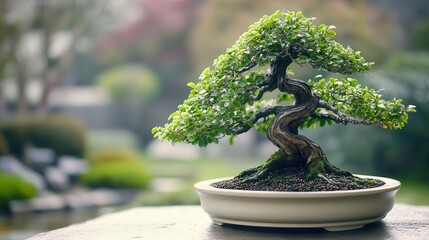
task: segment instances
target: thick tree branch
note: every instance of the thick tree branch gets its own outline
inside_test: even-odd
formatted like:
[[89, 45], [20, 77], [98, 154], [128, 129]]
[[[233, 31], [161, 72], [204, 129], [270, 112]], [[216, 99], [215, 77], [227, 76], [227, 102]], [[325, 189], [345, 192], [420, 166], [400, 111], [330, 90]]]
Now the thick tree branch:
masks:
[[338, 109], [332, 105], [322, 100], [319, 100], [319, 102], [318, 106], [322, 108], [326, 108], [325, 109], [333, 112], [341, 118], [345, 118], [346, 116], [345, 114], [340, 111], [338, 110], [340, 109]]
[[[267, 117], [273, 114], [277, 114], [283, 110], [284, 106], [275, 106], [273, 107], [269, 107], [256, 111], [254, 115], [250, 118], [249, 123], [253, 124], [252, 125], [256, 123], [259, 119]], [[242, 126], [231, 130], [234, 135], [238, 135], [242, 133], [244, 133], [248, 131], [252, 128], [252, 126], [246, 125], [247, 126]]]
[[264, 93], [272, 91], [276, 89], [277, 87], [275, 83], [275, 82], [270, 74], [266, 74], [266, 79], [261, 83], [257, 85], [257, 89], [259, 90], [257, 94], [253, 96], [251, 96], [251, 99], [255, 101], [259, 100], [263, 97]]

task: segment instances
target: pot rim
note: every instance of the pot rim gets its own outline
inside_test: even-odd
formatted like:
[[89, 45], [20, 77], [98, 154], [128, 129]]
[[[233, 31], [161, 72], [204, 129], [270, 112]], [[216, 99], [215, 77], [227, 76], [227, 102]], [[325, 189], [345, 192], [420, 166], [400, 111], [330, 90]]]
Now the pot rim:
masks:
[[359, 175], [357, 174], [353, 176], [364, 178], [368, 178], [380, 180], [386, 183], [381, 186], [373, 188], [352, 190], [326, 191], [300, 192], [291, 192], [269, 191], [259, 191], [243, 190], [225, 189], [213, 187], [212, 184], [216, 182], [224, 180], [231, 179], [232, 177], [219, 178], [202, 181], [195, 184], [194, 187], [198, 192], [218, 195], [231, 196], [235, 196], [267, 198], [316, 198], [343, 197], [363, 195], [370, 195], [388, 192], [396, 191], [400, 188], [401, 184], [400, 182], [394, 179], [383, 177], [364, 175]]

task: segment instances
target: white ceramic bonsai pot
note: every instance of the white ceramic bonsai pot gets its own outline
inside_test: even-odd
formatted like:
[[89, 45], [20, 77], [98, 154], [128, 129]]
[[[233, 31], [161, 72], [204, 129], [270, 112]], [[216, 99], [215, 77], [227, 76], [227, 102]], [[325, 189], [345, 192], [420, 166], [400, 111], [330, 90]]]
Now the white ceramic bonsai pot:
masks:
[[269, 227], [312, 228], [324, 228], [329, 231], [338, 231], [356, 229], [360, 228], [369, 223], [378, 221], [384, 218], [393, 207], [395, 194], [400, 187], [400, 182], [389, 178], [359, 175], [355, 175], [360, 177], [378, 179], [384, 181], [385, 185], [376, 188], [357, 190], [312, 192], [278, 192], [234, 190], [216, 188], [210, 185], [216, 182], [229, 179], [225, 178], [203, 181], [195, 184], [195, 188], [200, 198], [202, 208], [211, 218], [216, 225], [231, 224], [250, 226]]

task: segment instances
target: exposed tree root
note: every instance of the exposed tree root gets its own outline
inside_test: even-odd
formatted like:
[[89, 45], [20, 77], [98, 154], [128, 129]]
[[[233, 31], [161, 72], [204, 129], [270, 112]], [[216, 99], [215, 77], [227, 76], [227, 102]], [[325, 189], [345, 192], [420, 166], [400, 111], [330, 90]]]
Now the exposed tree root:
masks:
[[296, 159], [286, 154], [285, 154], [283, 150], [279, 149], [279, 150], [272, 154], [267, 161], [263, 164], [257, 167], [248, 169], [240, 173], [238, 176], [244, 178], [244, 182], [257, 180], [262, 179], [267, 176], [271, 172], [275, 172], [287, 167], [297, 166], [300, 163]]
[[283, 174], [284, 170], [289, 167], [304, 168], [307, 173], [306, 176], [307, 179], [311, 179], [320, 178], [328, 182], [333, 183], [325, 174], [330, 173], [337, 175], [344, 176], [353, 176], [350, 172], [340, 169], [332, 164], [324, 157], [318, 157], [305, 164], [304, 161], [294, 158], [285, 154], [282, 150], [278, 150], [277, 152], [273, 153], [267, 161], [263, 164], [257, 167], [248, 169], [240, 173], [238, 177], [242, 179], [243, 182], [247, 182], [260, 180], [266, 177], [270, 173], [274, 173]]
[[343, 176], [351, 176], [353, 175], [349, 172], [345, 170], [340, 169], [332, 164], [327, 160], [325, 156], [324, 156], [312, 160], [306, 167], [307, 172], [306, 179], [310, 179], [319, 178], [331, 184], [337, 184], [337, 183], [325, 175], [328, 173], [332, 173], [336, 175]]

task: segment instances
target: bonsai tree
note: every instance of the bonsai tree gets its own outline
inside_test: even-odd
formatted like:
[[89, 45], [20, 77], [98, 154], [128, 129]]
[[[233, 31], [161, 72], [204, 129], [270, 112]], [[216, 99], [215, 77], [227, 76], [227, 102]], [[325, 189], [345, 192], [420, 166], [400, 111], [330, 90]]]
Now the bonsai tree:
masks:
[[415, 111], [414, 106], [404, 106], [401, 99], [386, 100], [382, 98], [381, 91], [362, 86], [352, 77], [333, 78], [324, 78], [320, 75], [306, 81], [290, 78], [293, 74], [292, 67], [309, 64], [317, 70], [346, 75], [368, 71], [374, 63], [365, 60], [360, 53], [335, 41], [335, 26], [313, 25], [314, 18], [307, 18], [300, 12], [288, 12], [278, 11], [270, 16], [265, 16], [251, 26], [225, 54], [219, 56], [213, 63], [213, 68], [206, 68], [199, 77], [199, 82], [187, 84], [191, 89], [188, 97], [168, 119], [172, 121], [163, 127], [155, 127], [152, 132], [157, 139], [175, 142], [183, 142], [205, 146], [211, 143], [218, 143], [219, 139], [225, 136], [233, 137], [246, 132], [253, 128], [266, 133], [268, 138], [278, 149], [264, 164], [239, 174], [246, 182], [263, 178], [269, 173], [284, 173], [288, 169], [303, 169], [307, 179], [320, 178], [329, 181], [328, 174], [350, 175], [350, 173], [333, 166], [327, 159], [321, 148], [311, 140], [299, 134], [299, 129], [334, 123], [349, 124], [375, 125], [387, 129], [401, 129], [408, 120], [407, 113]]

